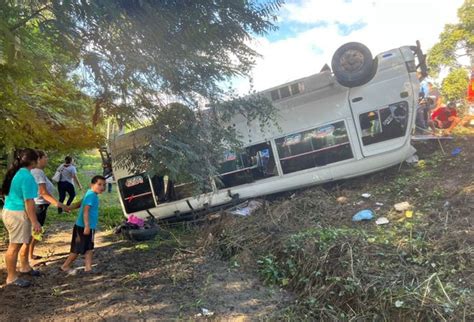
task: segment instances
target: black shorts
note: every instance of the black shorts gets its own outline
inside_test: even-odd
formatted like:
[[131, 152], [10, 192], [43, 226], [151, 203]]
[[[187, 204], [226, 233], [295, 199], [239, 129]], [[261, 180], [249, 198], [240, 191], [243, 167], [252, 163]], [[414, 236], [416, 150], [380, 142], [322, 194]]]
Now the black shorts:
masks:
[[84, 227], [79, 227], [81, 226], [74, 225], [71, 243], [71, 248], [70, 252], [77, 254], [84, 254], [88, 251], [94, 249], [94, 240], [95, 230], [91, 229], [89, 235], [84, 235]]
[[35, 207], [37, 219], [42, 227], [44, 225], [46, 218], [47, 210], [49, 206], [49, 204], [42, 204], [40, 205], [36, 204]]

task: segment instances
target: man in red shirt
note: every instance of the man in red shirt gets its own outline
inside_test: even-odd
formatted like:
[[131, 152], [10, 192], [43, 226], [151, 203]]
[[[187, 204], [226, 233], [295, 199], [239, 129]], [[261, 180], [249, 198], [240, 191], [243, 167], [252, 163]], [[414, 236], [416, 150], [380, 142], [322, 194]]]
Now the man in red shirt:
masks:
[[457, 115], [455, 102], [451, 102], [446, 106], [442, 106], [434, 110], [431, 116], [431, 121], [428, 122], [434, 133], [436, 128], [443, 129], [445, 134], [449, 135], [454, 128], [461, 120]]

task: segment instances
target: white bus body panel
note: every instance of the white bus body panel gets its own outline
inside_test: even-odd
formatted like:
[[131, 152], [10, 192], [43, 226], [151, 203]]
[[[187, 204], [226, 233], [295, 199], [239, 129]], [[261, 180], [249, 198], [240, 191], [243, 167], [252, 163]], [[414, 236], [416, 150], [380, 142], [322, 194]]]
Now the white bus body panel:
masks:
[[[242, 134], [244, 145], [252, 145], [262, 142], [271, 142], [278, 175], [253, 182], [219, 190], [197, 196], [159, 204], [154, 197], [156, 207], [133, 213], [144, 218], [150, 214], [160, 219], [205, 208], [218, 206], [233, 201], [232, 196], [237, 194], [240, 199], [246, 199], [358, 176], [378, 171], [399, 164], [413, 154], [415, 150], [410, 144], [411, 131], [415, 121], [415, 103], [418, 91], [418, 81], [414, 72], [408, 72], [406, 63], [415, 59], [409, 47], [402, 47], [377, 55], [377, 71], [373, 79], [365, 85], [349, 89], [338, 84], [331, 72], [324, 72], [294, 81], [287, 84], [304, 83], [304, 90], [296, 96], [284, 98], [274, 102], [279, 116], [278, 125], [266, 128], [264, 134], [260, 130], [260, 124], [253, 122], [249, 125], [243, 117], [237, 115], [231, 124]], [[275, 143], [275, 139], [324, 125], [344, 121], [353, 158], [321, 166], [295, 172], [283, 174]], [[358, 115], [404, 100], [408, 105], [408, 124], [404, 136], [372, 144], [364, 145], [362, 138], [362, 131]], [[134, 132], [117, 137], [112, 146], [112, 158], [125, 150], [138, 147], [146, 135], [152, 135], [146, 128]], [[134, 175], [123, 169], [113, 167], [116, 180]], [[271, 91], [286, 84], [262, 92], [269, 97]], [[124, 201], [120, 198], [125, 213]]]
[[[186, 213], [192, 211], [185, 200], [188, 200], [195, 211], [206, 207], [215, 207], [232, 201], [231, 195], [238, 194], [240, 199], [246, 199], [258, 196], [267, 195], [294, 189], [307, 187], [331, 181], [351, 178], [378, 171], [399, 164], [414, 153], [415, 149], [411, 145], [406, 145], [402, 148], [392, 152], [359, 160], [346, 160], [338, 164], [332, 164], [322, 168], [305, 170], [279, 177], [268, 178], [254, 183], [242, 185], [232, 188], [181, 200], [162, 204], [148, 210], [153, 216], [159, 219], [170, 217], [178, 213]], [[144, 218], [148, 216], [148, 211], [141, 211], [133, 214]]]

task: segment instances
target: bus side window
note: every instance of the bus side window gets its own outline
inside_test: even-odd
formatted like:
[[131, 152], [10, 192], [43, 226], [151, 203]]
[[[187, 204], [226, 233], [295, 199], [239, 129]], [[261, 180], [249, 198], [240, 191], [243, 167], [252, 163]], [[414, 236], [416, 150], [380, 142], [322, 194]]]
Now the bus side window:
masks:
[[150, 184], [148, 177], [145, 173], [135, 175], [119, 179], [118, 184], [120, 193], [126, 213], [130, 214], [139, 211], [149, 209], [155, 207], [155, 202], [154, 202]]
[[174, 182], [166, 176], [154, 175], [151, 179], [153, 187], [158, 203], [173, 201], [178, 199], [174, 187]]
[[360, 115], [359, 117], [360, 121], [360, 125], [362, 130], [362, 137], [373, 136], [377, 134], [382, 132], [379, 115], [377, 110], [373, 111], [371, 111]]
[[289, 135], [275, 140], [277, 146], [283, 173], [285, 174], [321, 166], [348, 159], [353, 158], [353, 156], [344, 121], [329, 124], [316, 128]]
[[359, 119], [361, 130], [363, 145], [369, 145], [404, 136], [406, 133], [408, 118], [408, 104], [403, 101], [382, 108], [364, 113], [359, 115]]
[[245, 148], [245, 149], [239, 153], [231, 152], [226, 152], [219, 171], [220, 175], [216, 179], [216, 183], [219, 188], [226, 188], [249, 183], [277, 175], [276, 167], [272, 149], [269, 142], [265, 142]]

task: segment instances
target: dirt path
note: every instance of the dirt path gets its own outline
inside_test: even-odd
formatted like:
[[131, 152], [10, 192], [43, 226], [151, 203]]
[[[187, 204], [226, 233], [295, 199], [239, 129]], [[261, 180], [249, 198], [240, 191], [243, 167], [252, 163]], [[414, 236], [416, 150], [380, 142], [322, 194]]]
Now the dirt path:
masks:
[[[105, 319], [109, 320], [144, 319], [164, 320], [177, 319], [199, 319], [198, 315], [203, 307], [214, 312], [213, 319], [224, 320], [247, 320], [271, 313], [283, 301], [284, 296], [281, 291], [264, 287], [256, 277], [242, 272], [226, 263], [201, 254], [189, 243], [170, 240], [148, 244], [140, 244], [119, 240], [109, 232], [99, 233], [96, 238], [95, 268], [96, 272], [93, 276], [82, 273], [83, 260], [78, 261], [79, 273], [75, 276], [66, 276], [57, 270], [68, 254], [71, 223], [57, 223], [49, 228], [49, 236], [39, 245], [37, 254], [46, 257], [38, 264], [43, 276], [33, 279], [35, 285], [28, 289], [21, 289], [4, 286], [0, 288], [0, 320], [47, 319]], [[0, 266], [0, 279], [3, 283], [6, 277], [5, 267], [3, 262]], [[6, 245], [0, 243], [0, 253], [4, 253]]]

